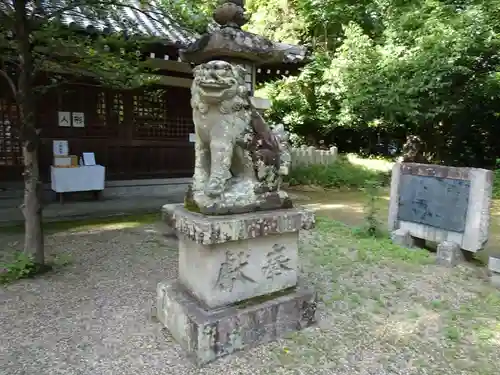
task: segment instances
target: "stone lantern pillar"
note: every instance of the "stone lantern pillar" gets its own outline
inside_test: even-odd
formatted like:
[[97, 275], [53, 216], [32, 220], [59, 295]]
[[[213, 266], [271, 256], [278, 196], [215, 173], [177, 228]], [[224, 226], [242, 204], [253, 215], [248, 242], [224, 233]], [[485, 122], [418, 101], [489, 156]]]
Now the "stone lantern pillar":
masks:
[[314, 214], [295, 207], [286, 192], [281, 189], [281, 177], [287, 173], [290, 160], [288, 138], [282, 127], [271, 129], [259, 115], [258, 100], [252, 99], [256, 65], [283, 60], [285, 52], [265, 38], [244, 31], [240, 28], [246, 21], [242, 0], [222, 3], [213, 15], [220, 27], [202, 37], [181, 53], [182, 60], [195, 63], [191, 102], [195, 127], [195, 170], [192, 183], [186, 195], [184, 204], [163, 206], [163, 218], [175, 231], [179, 240], [179, 275], [177, 280], [159, 283], [157, 291], [157, 315], [159, 320], [194, 360], [201, 365], [228, 354], [274, 340], [289, 332], [309, 326], [315, 322], [316, 293], [299, 282], [299, 230], [314, 228]]

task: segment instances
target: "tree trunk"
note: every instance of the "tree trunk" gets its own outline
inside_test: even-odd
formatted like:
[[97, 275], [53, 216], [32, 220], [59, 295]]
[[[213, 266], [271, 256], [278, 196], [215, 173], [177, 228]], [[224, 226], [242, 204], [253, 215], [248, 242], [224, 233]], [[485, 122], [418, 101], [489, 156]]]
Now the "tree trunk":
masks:
[[22, 209], [25, 220], [25, 234], [24, 253], [33, 257], [34, 262], [39, 265], [44, 265], [44, 241], [42, 225], [42, 207], [41, 203], [42, 187], [39, 174], [38, 157], [38, 147], [34, 150], [24, 144], [23, 145], [24, 173], [25, 185], [24, 202]]
[[40, 179], [38, 162], [39, 132], [36, 127], [35, 106], [33, 87], [34, 68], [31, 38], [32, 26], [29, 19], [25, 1], [15, 1], [15, 39], [18, 45], [19, 57], [19, 77], [16, 98], [18, 104], [22, 146], [23, 150], [25, 191], [22, 209], [25, 220], [25, 236], [24, 253], [33, 257], [34, 262], [38, 265], [44, 265], [44, 247], [42, 223], [42, 208], [41, 201], [42, 187]]

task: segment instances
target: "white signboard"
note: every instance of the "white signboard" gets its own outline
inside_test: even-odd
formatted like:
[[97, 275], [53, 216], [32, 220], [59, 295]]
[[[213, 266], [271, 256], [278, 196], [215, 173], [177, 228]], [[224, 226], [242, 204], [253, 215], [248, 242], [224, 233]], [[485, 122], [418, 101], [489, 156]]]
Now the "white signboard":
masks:
[[58, 125], [61, 127], [71, 127], [71, 113], [69, 112], [60, 112], [59, 110], [58, 115]]
[[92, 152], [84, 152], [83, 155], [83, 164], [86, 166], [92, 166], [96, 165], [95, 156], [96, 155]]
[[195, 143], [196, 138], [196, 134], [194, 133], [190, 133], [189, 136], [189, 142], [194, 143]]
[[54, 160], [54, 166], [57, 167], [71, 167], [71, 157], [55, 157]]
[[69, 152], [68, 140], [54, 140], [53, 143], [53, 155], [56, 156], [68, 156]]
[[84, 114], [85, 113], [79, 112], [73, 112], [72, 115], [72, 123], [73, 127], [77, 127], [81, 128], [85, 127]]

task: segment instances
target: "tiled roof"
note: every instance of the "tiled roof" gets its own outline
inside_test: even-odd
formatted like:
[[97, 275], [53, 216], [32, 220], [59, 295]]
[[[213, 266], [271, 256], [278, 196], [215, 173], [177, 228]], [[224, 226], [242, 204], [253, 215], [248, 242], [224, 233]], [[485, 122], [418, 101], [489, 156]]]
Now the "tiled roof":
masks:
[[[68, 26], [77, 27], [88, 30], [94, 30], [106, 33], [122, 33], [130, 35], [138, 35], [158, 38], [166, 43], [170, 43], [182, 46], [186, 46], [197, 39], [197, 35], [181, 27], [168, 13], [157, 7], [146, 9], [142, 6], [140, 0], [128, 0], [129, 6], [115, 6], [107, 10], [106, 19], [93, 14], [89, 13], [89, 9], [84, 7], [75, 7], [60, 14], [59, 20], [64, 24]], [[41, 7], [46, 14], [50, 14], [68, 6], [72, 2], [67, 0], [41, 0]], [[14, 0], [0, 1], [4, 7], [12, 6]], [[0, 3], [0, 11], [3, 9]], [[154, 1], [149, 3], [154, 5]]]
[[286, 50], [285, 55], [285, 59], [284, 63], [299, 63], [305, 60], [307, 52], [307, 48], [303, 46], [294, 45], [283, 43], [275, 43], [275, 44], [278, 48]]
[[[139, 35], [157, 38], [168, 44], [174, 44], [180, 47], [186, 47], [197, 39], [199, 35], [184, 28], [159, 6], [152, 9], [143, 9], [140, 0], [129, 0], [130, 7], [116, 7], [110, 11], [105, 20], [97, 17], [83, 7], [76, 7], [62, 13], [59, 18], [62, 23], [69, 26], [74, 26], [89, 30], [94, 30], [106, 33], [122, 33], [130, 35]], [[275, 43], [280, 47], [287, 50], [284, 63], [296, 63], [305, 60], [306, 49], [302, 47], [280, 43]], [[48, 14], [65, 7], [72, 1], [66, 0], [40, 0], [43, 10]], [[12, 7], [15, 0], [0, 0], [0, 11], [8, 11], [7, 7]]]

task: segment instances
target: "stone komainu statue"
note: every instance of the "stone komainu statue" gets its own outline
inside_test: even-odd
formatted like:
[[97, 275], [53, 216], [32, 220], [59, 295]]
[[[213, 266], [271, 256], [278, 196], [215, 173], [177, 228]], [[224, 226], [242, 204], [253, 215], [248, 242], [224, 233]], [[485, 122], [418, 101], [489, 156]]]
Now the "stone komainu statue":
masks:
[[244, 79], [246, 72], [242, 67], [223, 61], [212, 61], [195, 67], [191, 101], [196, 138], [195, 143], [195, 170], [192, 184], [185, 201], [191, 203], [201, 212], [207, 214], [220, 214], [248, 212], [263, 209], [273, 209], [291, 207], [291, 202], [286, 193], [280, 190], [282, 176], [288, 173], [290, 158], [287, 135], [282, 126], [271, 129], [252, 105]]
[[423, 155], [423, 143], [419, 136], [409, 135], [407, 138], [406, 142], [403, 146], [403, 162], [422, 163], [427, 163]]

